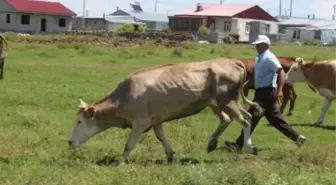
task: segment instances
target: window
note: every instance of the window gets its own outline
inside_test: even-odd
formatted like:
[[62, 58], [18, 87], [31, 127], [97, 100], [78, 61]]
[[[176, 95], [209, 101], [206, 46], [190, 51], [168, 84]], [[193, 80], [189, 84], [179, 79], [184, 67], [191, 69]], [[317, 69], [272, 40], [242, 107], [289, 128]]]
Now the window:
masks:
[[94, 24], [97, 24], [97, 21], [94, 21]]
[[21, 24], [24, 25], [29, 25], [30, 23], [30, 16], [28, 15], [21, 15]]
[[314, 31], [314, 39], [319, 40], [321, 40], [321, 30], [318, 30]]
[[293, 35], [293, 39], [300, 39], [300, 30], [294, 30]]
[[224, 32], [230, 32], [231, 30], [231, 21], [225, 21], [224, 24]]
[[10, 24], [10, 17], [11, 19], [10, 14], [6, 14], [6, 23], [9, 24]]
[[66, 25], [66, 19], [62, 18], [60, 18], [58, 23], [59, 27], [65, 27]]
[[265, 33], [268, 34], [270, 33], [270, 24], [265, 24]]
[[245, 28], [245, 32], [248, 33], [250, 32], [250, 22], [246, 22]]

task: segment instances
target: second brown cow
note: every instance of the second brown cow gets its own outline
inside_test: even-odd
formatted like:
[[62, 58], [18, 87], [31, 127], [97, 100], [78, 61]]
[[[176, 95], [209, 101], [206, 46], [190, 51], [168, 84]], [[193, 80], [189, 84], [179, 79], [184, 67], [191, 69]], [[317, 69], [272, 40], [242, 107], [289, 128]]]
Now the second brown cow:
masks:
[[[288, 102], [289, 101], [290, 101], [290, 105], [289, 110], [287, 116], [291, 116], [294, 108], [295, 103], [297, 96], [294, 89], [293, 85], [291, 85], [287, 83], [285, 83], [283, 87], [283, 102], [280, 108], [280, 112], [281, 110], [282, 114]], [[254, 64], [255, 60], [253, 59], [238, 59], [240, 60], [245, 64], [247, 71], [247, 80], [249, 80], [249, 84], [245, 86], [244, 91], [245, 96], [248, 96], [248, 93], [250, 89], [254, 89]], [[279, 56], [281, 57], [277, 57], [283, 68], [285, 73], [287, 73], [291, 66], [295, 61], [296, 57], [285, 57]]]

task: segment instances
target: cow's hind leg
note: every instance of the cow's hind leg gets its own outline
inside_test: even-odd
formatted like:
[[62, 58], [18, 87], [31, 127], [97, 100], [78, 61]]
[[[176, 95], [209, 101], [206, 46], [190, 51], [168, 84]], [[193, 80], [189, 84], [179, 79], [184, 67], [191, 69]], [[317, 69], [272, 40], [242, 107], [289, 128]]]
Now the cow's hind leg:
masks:
[[220, 122], [214, 133], [211, 136], [208, 145], [208, 152], [211, 152], [217, 148], [218, 139], [223, 132], [224, 132], [231, 122], [231, 118], [230, 117], [227, 113], [231, 110], [227, 110], [227, 108], [221, 109], [223, 108], [219, 108], [216, 106], [211, 106], [211, 107], [213, 111], [218, 117], [220, 120]]
[[281, 102], [280, 111], [282, 114], [284, 110], [285, 109], [287, 104], [290, 99], [291, 93], [291, 89], [289, 85], [288, 84], [284, 84], [283, 89], [283, 102]]
[[326, 114], [331, 104], [332, 100], [331, 100], [327, 98], [326, 97], [323, 105], [321, 109], [320, 115], [314, 124], [315, 126], [319, 126], [323, 124], [325, 117]]
[[291, 91], [290, 98], [290, 104], [289, 111], [287, 115], [288, 116], [290, 116], [294, 113], [292, 113], [294, 108], [297, 97], [296, 93], [293, 86], [290, 86]]
[[162, 124], [157, 124], [153, 126], [154, 132], [156, 136], [156, 137], [162, 144], [165, 150], [165, 151], [167, 158], [168, 163], [172, 163], [173, 159], [174, 152], [170, 145], [169, 144], [164, 134], [164, 133], [163, 129]]
[[257, 153], [257, 149], [252, 145], [252, 140], [250, 134], [251, 136], [251, 130], [250, 121], [252, 117], [252, 115], [248, 112], [237, 102], [233, 102], [229, 104], [228, 105], [227, 107], [231, 108], [231, 109], [235, 114], [235, 118], [242, 124], [244, 137], [244, 142], [243, 151], [250, 153], [256, 154]]

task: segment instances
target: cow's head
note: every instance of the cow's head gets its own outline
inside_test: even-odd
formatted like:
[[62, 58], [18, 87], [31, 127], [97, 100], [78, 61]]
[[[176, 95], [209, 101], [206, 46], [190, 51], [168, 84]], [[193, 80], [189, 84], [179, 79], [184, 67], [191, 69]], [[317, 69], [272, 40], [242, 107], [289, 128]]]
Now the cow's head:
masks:
[[72, 135], [69, 141], [68, 141], [70, 146], [73, 147], [77, 147], [95, 135], [101, 132], [107, 128], [105, 124], [103, 122], [96, 119], [96, 116], [99, 112], [96, 107], [87, 103], [80, 99], [80, 104], [78, 107], [79, 109], [77, 113], [76, 118], [75, 124], [72, 131]]
[[295, 62], [292, 64], [289, 70], [286, 74], [286, 83], [291, 84], [298, 82], [302, 82], [305, 81], [305, 77], [303, 72], [302, 69], [303, 64], [305, 63], [303, 59], [301, 58], [296, 58]]

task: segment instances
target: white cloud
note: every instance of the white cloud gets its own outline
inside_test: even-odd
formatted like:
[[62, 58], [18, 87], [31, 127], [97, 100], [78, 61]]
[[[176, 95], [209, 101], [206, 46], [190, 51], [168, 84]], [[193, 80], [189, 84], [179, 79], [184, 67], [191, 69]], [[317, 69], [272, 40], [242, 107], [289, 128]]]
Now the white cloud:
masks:
[[319, 1], [315, 1], [311, 6], [312, 9], [316, 16], [316, 17], [330, 19], [332, 18], [333, 10], [333, 6], [336, 5], [336, 0], [317, 0]]

